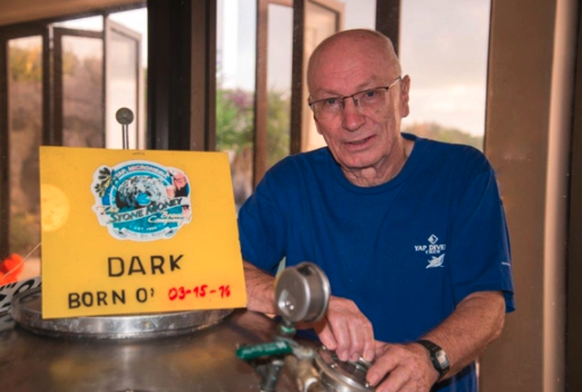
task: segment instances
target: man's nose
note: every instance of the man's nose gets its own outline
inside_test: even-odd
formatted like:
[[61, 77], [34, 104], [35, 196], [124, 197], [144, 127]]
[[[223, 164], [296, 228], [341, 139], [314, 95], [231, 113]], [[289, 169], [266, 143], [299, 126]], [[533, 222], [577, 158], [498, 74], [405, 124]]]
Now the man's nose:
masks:
[[346, 98], [344, 101], [344, 106], [342, 115], [343, 117], [342, 124], [344, 128], [350, 131], [355, 131], [361, 127], [365, 123], [366, 119], [359, 110], [353, 98]]

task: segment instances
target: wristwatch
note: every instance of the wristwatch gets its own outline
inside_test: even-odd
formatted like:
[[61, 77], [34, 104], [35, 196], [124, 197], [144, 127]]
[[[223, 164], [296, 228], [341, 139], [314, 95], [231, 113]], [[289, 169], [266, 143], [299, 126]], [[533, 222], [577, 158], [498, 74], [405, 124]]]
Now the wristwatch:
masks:
[[450, 367], [450, 363], [447, 355], [445, 351], [439, 346], [433, 342], [425, 339], [422, 339], [415, 342], [423, 346], [428, 350], [430, 354], [430, 358], [434, 367], [439, 374], [439, 380], [447, 373]]

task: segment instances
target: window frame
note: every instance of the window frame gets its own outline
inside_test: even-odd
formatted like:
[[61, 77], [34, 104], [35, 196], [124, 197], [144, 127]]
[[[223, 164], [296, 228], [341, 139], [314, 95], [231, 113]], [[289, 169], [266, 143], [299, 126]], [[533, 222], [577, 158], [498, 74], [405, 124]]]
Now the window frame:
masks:
[[[29, 22], [0, 26], [0, 261], [11, 254], [10, 243], [10, 161], [8, 95], [8, 42], [13, 39], [40, 36], [42, 40], [42, 110], [41, 141], [42, 145], [55, 146], [62, 146], [62, 131], [58, 132], [54, 122], [60, 121], [55, 114], [53, 105], [58, 94], [58, 81], [52, 78], [55, 65], [51, 59], [55, 50], [52, 46], [54, 38], [53, 24], [64, 21], [93, 16], [101, 16], [105, 18], [111, 13], [147, 7], [147, 3], [142, 1], [133, 4], [118, 6], [86, 12], [71, 14]], [[62, 100], [62, 87], [59, 95]], [[96, 33], [103, 35], [103, 31]], [[66, 29], [73, 32], [75, 29]], [[60, 120], [62, 126], [62, 114]]]

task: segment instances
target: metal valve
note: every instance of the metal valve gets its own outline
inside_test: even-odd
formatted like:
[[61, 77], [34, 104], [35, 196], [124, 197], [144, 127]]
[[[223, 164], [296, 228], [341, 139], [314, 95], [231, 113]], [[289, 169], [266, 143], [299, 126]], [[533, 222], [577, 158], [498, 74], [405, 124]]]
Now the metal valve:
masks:
[[276, 283], [275, 296], [276, 307], [279, 313], [284, 320], [289, 323], [294, 323], [302, 321], [311, 323], [319, 320], [326, 312], [330, 296], [330, 285], [327, 277], [319, 267], [311, 263], [304, 262], [294, 267], [285, 269], [280, 275]]
[[292, 339], [295, 333], [295, 323], [300, 322], [314, 323], [325, 315], [329, 303], [331, 290], [328, 278], [318, 266], [312, 263], [306, 262], [284, 269], [277, 279], [275, 289], [275, 303], [277, 312], [281, 317], [278, 333], [273, 342], [239, 347], [236, 354], [241, 359], [249, 361], [261, 378], [260, 388], [262, 392], [274, 392], [283, 366], [287, 366], [295, 378], [300, 392], [365, 392], [374, 390], [366, 384], [365, 375], [371, 365], [362, 359], [356, 362], [341, 362], [334, 353], [321, 348], [317, 350], [300, 344]]

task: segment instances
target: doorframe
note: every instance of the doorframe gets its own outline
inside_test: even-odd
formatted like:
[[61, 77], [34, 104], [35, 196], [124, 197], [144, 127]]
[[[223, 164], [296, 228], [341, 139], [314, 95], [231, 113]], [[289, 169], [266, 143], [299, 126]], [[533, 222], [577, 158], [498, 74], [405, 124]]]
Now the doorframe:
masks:
[[14, 39], [40, 36], [42, 41], [42, 102], [41, 142], [50, 146], [52, 134], [50, 116], [51, 109], [49, 96], [50, 86], [50, 67], [45, 67], [44, 64], [50, 64], [50, 44], [49, 29], [42, 25], [36, 24], [26, 25], [0, 29], [0, 261], [10, 255], [10, 171], [9, 120], [8, 100], [9, 95], [8, 86], [8, 49], [9, 41]]

